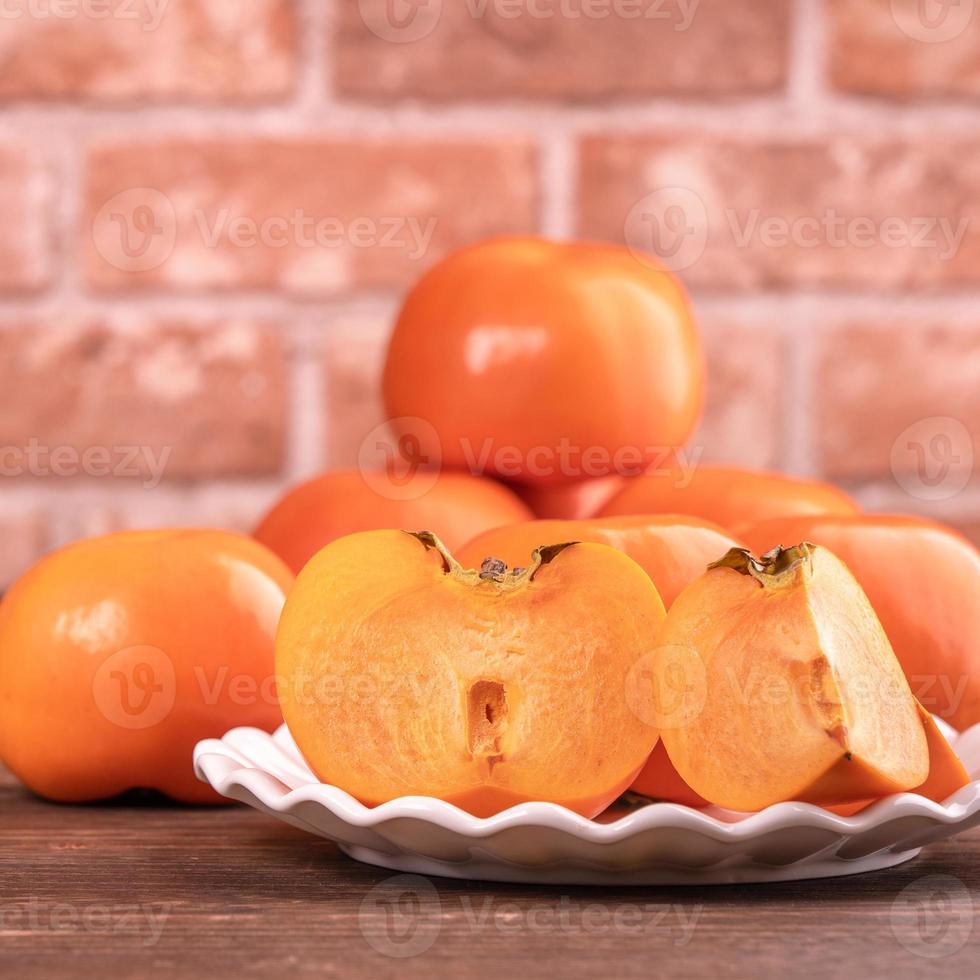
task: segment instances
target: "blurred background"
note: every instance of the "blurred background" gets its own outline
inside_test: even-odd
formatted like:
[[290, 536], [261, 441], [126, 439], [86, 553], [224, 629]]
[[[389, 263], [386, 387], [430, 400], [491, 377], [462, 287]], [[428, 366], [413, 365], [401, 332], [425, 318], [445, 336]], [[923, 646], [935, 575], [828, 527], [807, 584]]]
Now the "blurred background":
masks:
[[361, 439], [383, 419], [377, 386], [386, 340], [405, 287], [446, 252], [490, 234], [525, 233], [607, 240], [660, 254], [689, 286], [703, 330], [711, 371], [708, 406], [695, 442], [709, 459], [822, 476], [853, 490], [866, 506], [938, 516], [980, 541], [980, 483], [974, 463], [980, 422], [980, 15], [967, 0], [434, 0], [2, 0], [0, 35], [0, 582], [7, 582], [42, 552], [71, 538], [136, 525], [207, 523], [249, 529], [285, 486], [325, 468], [355, 465]]

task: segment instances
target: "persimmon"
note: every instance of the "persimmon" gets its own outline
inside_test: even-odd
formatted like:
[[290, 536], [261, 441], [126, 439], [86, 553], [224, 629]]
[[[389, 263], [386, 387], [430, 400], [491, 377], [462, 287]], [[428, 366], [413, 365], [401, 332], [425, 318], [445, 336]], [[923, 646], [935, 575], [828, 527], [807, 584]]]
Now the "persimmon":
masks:
[[532, 518], [531, 511], [510, 489], [493, 480], [458, 472], [421, 473], [415, 476], [419, 489], [404, 499], [386, 492], [387, 482], [355, 470], [330, 472], [297, 486], [285, 494], [264, 517], [253, 535], [277, 554], [297, 573], [318, 550], [334, 539], [358, 531], [388, 528], [433, 527], [450, 548], [458, 547], [471, 537], [489, 528]]
[[672, 466], [653, 471], [626, 482], [625, 486], [600, 509], [599, 516], [665, 513], [684, 513], [712, 521], [738, 537], [745, 528], [764, 519], [801, 514], [856, 514], [860, 508], [844, 491], [823, 482], [798, 479], [776, 473], [733, 467], [698, 465], [693, 467]]
[[844, 564], [826, 548], [805, 543], [755, 558], [743, 549], [733, 549], [686, 589], [674, 603], [663, 626], [653, 664], [654, 700], [665, 749], [681, 778], [699, 795], [719, 806], [752, 812], [787, 799], [826, 805], [845, 804], [915, 789], [925, 783], [930, 772], [929, 744], [918, 705], [868, 599]]
[[588, 817], [600, 812], [630, 784], [657, 741], [657, 731], [630, 706], [630, 668], [649, 649], [666, 612], [648, 576], [633, 560], [611, 548], [587, 542], [538, 548], [524, 568], [512, 570], [492, 556], [478, 570], [464, 569], [432, 534], [387, 530], [353, 534], [330, 543], [305, 566], [286, 602], [275, 646], [283, 714], [300, 750], [318, 776], [371, 806], [405, 795], [435, 796], [482, 817], [523, 801], [556, 802]]
[[662, 801], [677, 803], [697, 808], [707, 806], [709, 801], [694, 791], [680, 775], [669, 757], [664, 742], [660, 739], [630, 787], [632, 792]]
[[458, 251], [432, 267], [407, 295], [393, 331], [384, 372], [383, 389], [388, 415], [411, 431], [419, 417], [435, 427], [446, 465], [534, 485], [573, 482], [589, 477], [636, 474], [666, 449], [683, 445], [699, 420], [704, 388], [703, 352], [690, 305], [679, 280], [654, 260], [640, 261], [622, 245], [553, 242], [535, 238], [494, 239]]
[[745, 531], [746, 544], [754, 551], [766, 550], [780, 543], [805, 538], [832, 550], [850, 569], [870, 599], [914, 691], [928, 709], [961, 731], [980, 721], [980, 555], [970, 542], [944, 525], [923, 518], [887, 515], [801, 517], [761, 523]]
[[56, 801], [83, 802], [111, 797], [131, 788], [153, 788], [183, 803], [214, 803], [223, 799], [194, 776], [191, 759], [196, 742], [242, 724], [272, 730], [282, 722], [274, 685], [274, 635], [292, 574], [275, 555], [247, 536], [221, 531], [184, 529], [120, 533], [78, 542], [45, 557], [12, 586], [0, 606], [0, 758], [32, 791]]
[[612, 475], [567, 484], [515, 486], [516, 492], [529, 506], [538, 519], [580, 520], [593, 517], [608, 500], [621, 489], [625, 481], [623, 477]]
[[587, 541], [609, 545], [627, 554], [643, 567], [656, 586], [663, 602], [668, 609], [683, 589], [704, 572], [708, 564], [739, 543], [717, 526], [697, 518], [680, 515], [652, 515], [645, 516], [598, 518], [578, 521], [540, 520], [512, 524], [484, 532], [463, 546], [458, 555], [463, 564], [477, 564], [487, 555], [495, 555], [511, 565], [526, 564], [533, 549], [548, 541], [570, 540]]

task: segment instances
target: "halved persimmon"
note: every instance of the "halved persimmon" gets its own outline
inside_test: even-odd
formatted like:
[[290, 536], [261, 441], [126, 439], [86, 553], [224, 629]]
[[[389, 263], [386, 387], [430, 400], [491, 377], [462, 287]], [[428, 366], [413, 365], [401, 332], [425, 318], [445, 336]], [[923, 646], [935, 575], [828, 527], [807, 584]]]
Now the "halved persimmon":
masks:
[[464, 569], [432, 534], [388, 530], [361, 533], [338, 539], [319, 552], [304, 568], [288, 598], [277, 635], [276, 656], [283, 713], [300, 750], [319, 777], [372, 806], [405, 795], [435, 796], [483, 817], [520, 802], [538, 800], [556, 802], [588, 817], [601, 811], [631, 784], [657, 740], [657, 731], [633, 711], [628, 690], [631, 666], [649, 650], [666, 611], [647, 574], [627, 556], [598, 543], [555, 545], [538, 549], [525, 568], [510, 570], [499, 560], [488, 558], [480, 570]]
[[930, 771], [929, 746], [919, 708], [868, 599], [843, 563], [825, 548], [805, 543], [755, 559], [744, 549], [733, 549], [686, 589], [674, 603], [660, 635], [653, 671], [656, 716], [668, 755], [683, 780], [699, 795], [723, 807], [752, 812], [787, 799], [826, 805], [850, 803], [913, 789], [925, 783]]
[[677, 596], [691, 581], [703, 574], [708, 564], [739, 544], [716, 524], [685, 515], [649, 515], [641, 516], [598, 518], [577, 521], [541, 520], [522, 522], [492, 529], [477, 536], [461, 549], [458, 556], [462, 563], [478, 564], [485, 555], [494, 555], [513, 565], [525, 564], [534, 548], [548, 541], [565, 540], [590, 541], [609, 545], [627, 554], [642, 566], [653, 581], [668, 610]]
[[790, 515], [813, 514], [856, 514], [859, 510], [857, 504], [844, 492], [826, 483], [790, 477], [786, 475], [742, 468], [699, 464], [691, 468], [675, 467], [653, 471], [627, 481], [622, 489], [603, 506], [597, 516], [612, 516], [662, 513], [687, 514], [714, 522], [738, 537], [743, 529], [762, 520]]
[[767, 521], [746, 530], [746, 544], [757, 553], [787, 541], [811, 540], [830, 549], [847, 565], [868, 596], [917, 697], [932, 712], [962, 731], [980, 720], [980, 552], [956, 531], [939, 523], [918, 517], [889, 515], [836, 516], [823, 515]]

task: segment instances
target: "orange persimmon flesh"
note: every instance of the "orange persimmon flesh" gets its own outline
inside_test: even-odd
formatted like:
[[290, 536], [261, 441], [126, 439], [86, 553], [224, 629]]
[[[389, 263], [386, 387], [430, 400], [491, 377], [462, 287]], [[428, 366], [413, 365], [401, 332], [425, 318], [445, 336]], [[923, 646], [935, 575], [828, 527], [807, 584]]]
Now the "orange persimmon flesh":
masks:
[[651, 648], [666, 611], [654, 586], [639, 564], [614, 549], [590, 542], [539, 548], [526, 568], [508, 571], [502, 561], [487, 560], [479, 571], [462, 567], [432, 534], [384, 530], [344, 536], [325, 547], [305, 566], [288, 598], [277, 636], [276, 657], [283, 713], [300, 750], [318, 776], [371, 806], [408, 794], [438, 797], [482, 817], [518, 803], [536, 800], [555, 802], [590, 817], [602, 810], [630, 785], [657, 741], [657, 731], [631, 709], [628, 687], [632, 668]]
[[513, 565], [525, 563], [534, 548], [548, 541], [578, 540], [607, 544], [627, 554], [643, 567], [654, 583], [667, 609], [683, 589], [703, 572], [708, 563], [738, 544], [726, 531], [710, 522], [684, 515], [642, 515], [576, 520], [539, 520], [516, 523], [490, 530], [476, 536], [461, 549], [458, 559], [464, 564], [478, 564], [486, 555], [494, 555]]
[[780, 801], [797, 800], [823, 805], [843, 804], [911, 790], [926, 783], [930, 769], [928, 740], [917, 704], [871, 605], [846, 567], [829, 550], [806, 542], [790, 549], [777, 549], [758, 560], [742, 549], [733, 549], [686, 589], [675, 602], [662, 629], [654, 662], [654, 689], [664, 747], [682, 779], [697, 793], [719, 806], [753, 812]]

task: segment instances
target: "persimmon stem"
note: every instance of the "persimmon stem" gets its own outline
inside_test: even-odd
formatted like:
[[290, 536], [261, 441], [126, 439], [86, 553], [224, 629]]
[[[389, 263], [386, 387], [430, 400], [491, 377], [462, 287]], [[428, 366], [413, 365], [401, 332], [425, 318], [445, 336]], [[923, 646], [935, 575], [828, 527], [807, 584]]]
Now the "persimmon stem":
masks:
[[535, 575], [541, 567], [550, 563], [564, 550], [577, 542], [569, 542], [539, 547], [532, 552], [531, 563], [526, 567], [515, 567], [508, 575], [506, 563], [499, 558], [489, 557], [482, 563], [480, 570], [463, 568], [440, 539], [431, 531], [405, 531], [414, 537], [428, 549], [436, 550], [443, 560], [445, 574], [451, 575], [459, 581], [473, 585], [490, 582], [502, 591], [509, 591], [533, 580]]
[[707, 566], [708, 570], [720, 568], [729, 568], [742, 574], [753, 577], [763, 586], [777, 586], [789, 580], [803, 563], [810, 564], [814, 547], [812, 543], [804, 541], [797, 545], [786, 548], [778, 546], [758, 558], [754, 557], [748, 549], [740, 548], [731, 548], [723, 557]]

